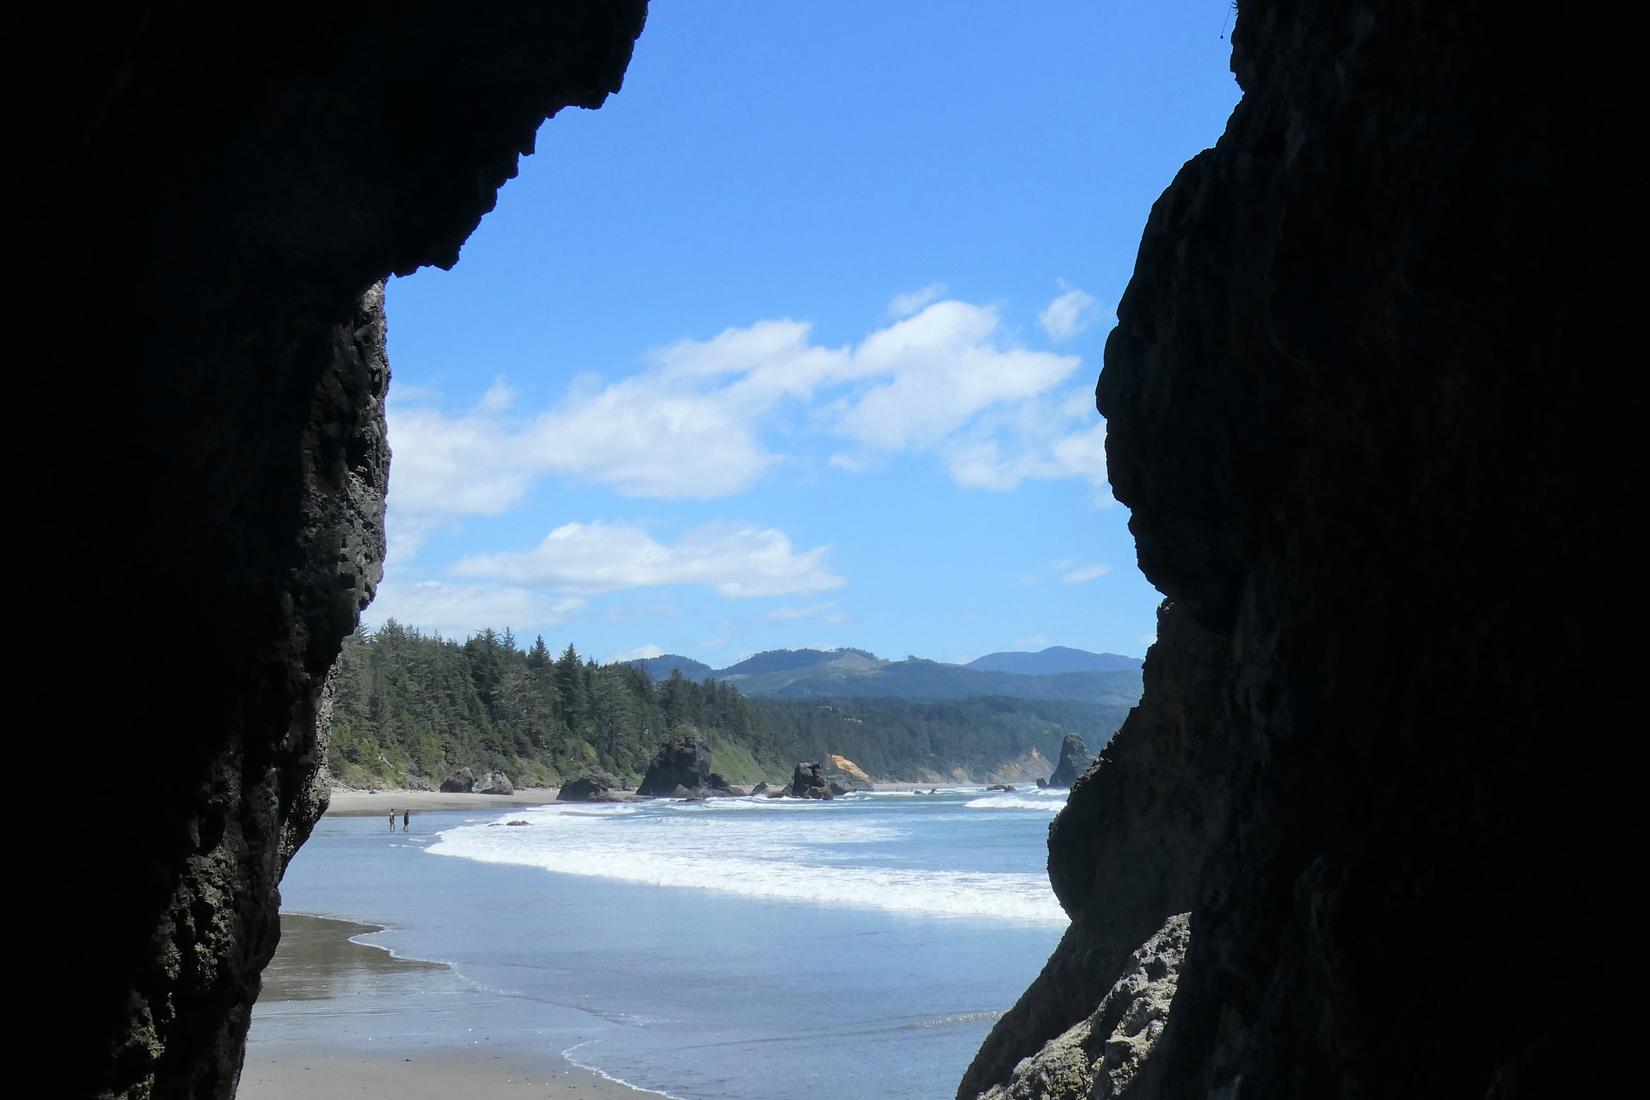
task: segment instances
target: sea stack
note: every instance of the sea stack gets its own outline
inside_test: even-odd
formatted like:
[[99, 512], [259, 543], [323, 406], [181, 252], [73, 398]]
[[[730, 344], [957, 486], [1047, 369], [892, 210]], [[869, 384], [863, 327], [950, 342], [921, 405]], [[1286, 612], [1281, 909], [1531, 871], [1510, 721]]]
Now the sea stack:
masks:
[[685, 731], [672, 736], [662, 744], [652, 761], [637, 793], [642, 796], [659, 797], [682, 797], [674, 793], [679, 788], [701, 793], [712, 786], [710, 766], [711, 753], [702, 736], [695, 731]]
[[1055, 770], [1045, 785], [1049, 788], [1070, 788], [1076, 781], [1093, 763], [1094, 757], [1080, 737], [1074, 734], [1068, 734], [1063, 741], [1059, 760]]
[[817, 762], [800, 762], [796, 765], [788, 793], [793, 797], [814, 799], [829, 800], [834, 797], [822, 765]]

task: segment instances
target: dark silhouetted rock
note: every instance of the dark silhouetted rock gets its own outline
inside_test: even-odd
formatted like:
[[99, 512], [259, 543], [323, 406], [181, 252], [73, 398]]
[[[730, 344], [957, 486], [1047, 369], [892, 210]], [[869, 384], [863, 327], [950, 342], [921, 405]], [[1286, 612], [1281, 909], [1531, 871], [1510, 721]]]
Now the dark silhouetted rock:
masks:
[[759, 796], [766, 795], [769, 791], [769, 785], [764, 781], [757, 784], [750, 792], [751, 796]]
[[[1165, 1027], [1122, 1093], [1131, 1100], [1195, 1097], [1531, 1097], [1606, 1094], [1631, 1058], [1605, 1012], [1620, 973], [1577, 962], [1578, 945], [1598, 942], [1600, 915], [1629, 908], [1630, 784], [1641, 774], [1618, 731], [1638, 646], [1613, 640], [1639, 616], [1613, 594], [1634, 583], [1622, 493], [1641, 434], [1641, 383], [1620, 384], [1619, 319], [1639, 315], [1642, 182], [1615, 159], [1628, 154], [1617, 105], [1642, 99], [1627, 37], [1583, 7], [1546, 8], [1529, 20], [1477, 0], [1447, 6], [1411, 0], [1239, 1], [1231, 62], [1244, 93], [1216, 146], [1190, 159], [1152, 209], [1098, 383], [1111, 487], [1130, 512], [1140, 568], [1166, 598], [1144, 672], [1145, 694], [1050, 828], [1049, 878], [1072, 923], [1036, 981], [992, 1030], [958, 1091], [973, 1100], [1082, 1021], [1135, 969], [1130, 954], [1181, 912], [1192, 930]], [[1097, 1075], [1091, 1096], [1113, 1096], [1114, 1083]]]
[[1080, 737], [1074, 734], [1067, 734], [1063, 741], [1057, 766], [1045, 785], [1050, 788], [1069, 788], [1087, 771], [1094, 761], [1094, 757]]
[[468, 767], [463, 767], [440, 783], [440, 791], [448, 793], [472, 793], [476, 780], [474, 775]]
[[821, 764], [817, 762], [798, 763], [794, 769], [792, 781], [786, 793], [793, 797], [816, 799], [832, 799], [833, 795]]
[[648, 797], [682, 797], [673, 794], [678, 787], [694, 792], [702, 792], [710, 788], [710, 750], [702, 736], [696, 733], [680, 733], [664, 741], [651, 762], [637, 793]]
[[609, 773], [597, 771], [576, 778], [563, 785], [557, 796], [557, 801], [580, 802], [599, 801], [616, 789], [619, 783]]
[[1039, 777], [1036, 781], [1036, 787], [1039, 789], [1046, 789], [1049, 785], [1048, 779]]
[[[303, 1], [277, 8], [108, 5], [95, 12], [45, 8], [14, 29], [13, 48], [38, 65], [40, 110], [28, 114], [29, 171], [15, 173], [28, 216], [29, 295], [13, 303], [35, 334], [13, 357], [34, 364], [14, 385], [12, 449], [39, 472], [17, 483], [7, 509], [33, 532], [7, 549], [13, 575], [73, 577], [68, 583], [20, 585], [11, 605], [46, 651], [65, 653], [92, 621], [135, 640], [100, 672], [95, 693], [58, 662], [30, 671], [41, 697], [79, 696], [77, 752], [98, 764], [76, 788], [99, 812], [69, 823], [54, 862], [57, 934], [75, 946], [53, 987], [73, 991], [75, 1026], [54, 1028], [60, 1057], [51, 1090], [55, 1095], [226, 1098], [234, 1093], [260, 972], [278, 945], [277, 883], [326, 805], [324, 729], [330, 718], [327, 673], [381, 579], [389, 456], [383, 402], [389, 378], [381, 281], [430, 264], [448, 266], [526, 150], [558, 144], [542, 120], [568, 106], [596, 107], [618, 87], [646, 9], [640, 0], [397, 5], [395, 12]], [[585, 260], [568, 254], [543, 261], [573, 267]], [[111, 565], [110, 532], [127, 548]]]
[[994, 784], [984, 788], [989, 791], [998, 791], [1007, 792], [1016, 791], [1016, 786], [1009, 784]]

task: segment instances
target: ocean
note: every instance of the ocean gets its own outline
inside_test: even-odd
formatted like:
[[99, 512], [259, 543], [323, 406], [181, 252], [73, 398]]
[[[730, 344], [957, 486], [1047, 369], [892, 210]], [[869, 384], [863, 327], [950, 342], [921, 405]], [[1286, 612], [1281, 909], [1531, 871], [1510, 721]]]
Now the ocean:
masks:
[[411, 833], [389, 832], [383, 817], [326, 816], [294, 860], [283, 883], [283, 911], [385, 925], [356, 941], [448, 967], [353, 982], [340, 978], [304, 997], [258, 1004], [252, 1043], [313, 1039], [387, 1051], [479, 1044], [543, 1062], [561, 1056], [617, 1080], [686, 1100], [786, 1100], [806, 1098], [949, 1098], [987, 1031], [1037, 974], [1067, 925], [1046, 878], [1046, 832], [1065, 792], [990, 792], [970, 789], [852, 794], [828, 803], [757, 799], [569, 805], [413, 815]]

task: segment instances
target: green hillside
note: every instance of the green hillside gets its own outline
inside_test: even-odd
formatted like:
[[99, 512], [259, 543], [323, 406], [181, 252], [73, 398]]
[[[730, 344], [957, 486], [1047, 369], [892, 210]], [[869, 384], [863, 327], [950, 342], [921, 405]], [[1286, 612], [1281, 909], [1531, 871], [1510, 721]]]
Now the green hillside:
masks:
[[346, 640], [332, 679], [327, 761], [336, 782], [355, 787], [433, 786], [459, 768], [505, 772], [517, 786], [556, 785], [586, 769], [601, 768], [633, 781], [640, 777], [663, 738], [687, 727], [704, 734], [713, 751], [713, 766], [734, 783], [787, 778], [796, 762], [840, 753], [879, 779], [925, 780], [962, 774], [985, 778], [1034, 749], [1051, 761], [1068, 731], [1097, 747], [1117, 728], [1133, 701], [1126, 684], [1100, 701], [996, 697], [937, 700], [864, 697], [748, 698], [732, 683], [708, 679], [696, 682], [675, 672], [657, 681], [634, 663], [597, 664], [580, 656], [572, 646], [553, 656], [540, 638], [524, 649], [509, 632], [483, 631], [462, 644], [390, 622], [375, 633], [358, 632]]

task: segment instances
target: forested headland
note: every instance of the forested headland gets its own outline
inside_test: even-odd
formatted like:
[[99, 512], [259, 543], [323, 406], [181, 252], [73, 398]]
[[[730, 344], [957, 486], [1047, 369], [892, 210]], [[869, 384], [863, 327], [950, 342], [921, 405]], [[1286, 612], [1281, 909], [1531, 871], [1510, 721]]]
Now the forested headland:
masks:
[[676, 672], [655, 682], [637, 663], [600, 664], [578, 654], [572, 644], [553, 654], [541, 636], [525, 647], [508, 631], [483, 630], [461, 643], [390, 621], [374, 633], [358, 631], [346, 640], [332, 678], [327, 762], [335, 783], [355, 787], [433, 786], [461, 767], [506, 773], [517, 786], [552, 786], [595, 767], [633, 781], [641, 776], [664, 737], [688, 728], [703, 735], [712, 749], [712, 767], [735, 783], [788, 779], [795, 762], [838, 754], [850, 758], [878, 780], [988, 779], [1012, 773], [1033, 749], [1052, 762], [1066, 733], [1077, 733], [1096, 749], [1115, 731], [1128, 709], [1126, 705], [991, 696], [939, 701], [881, 698], [807, 699], [749, 698], [730, 684], [711, 679], [696, 682]]

